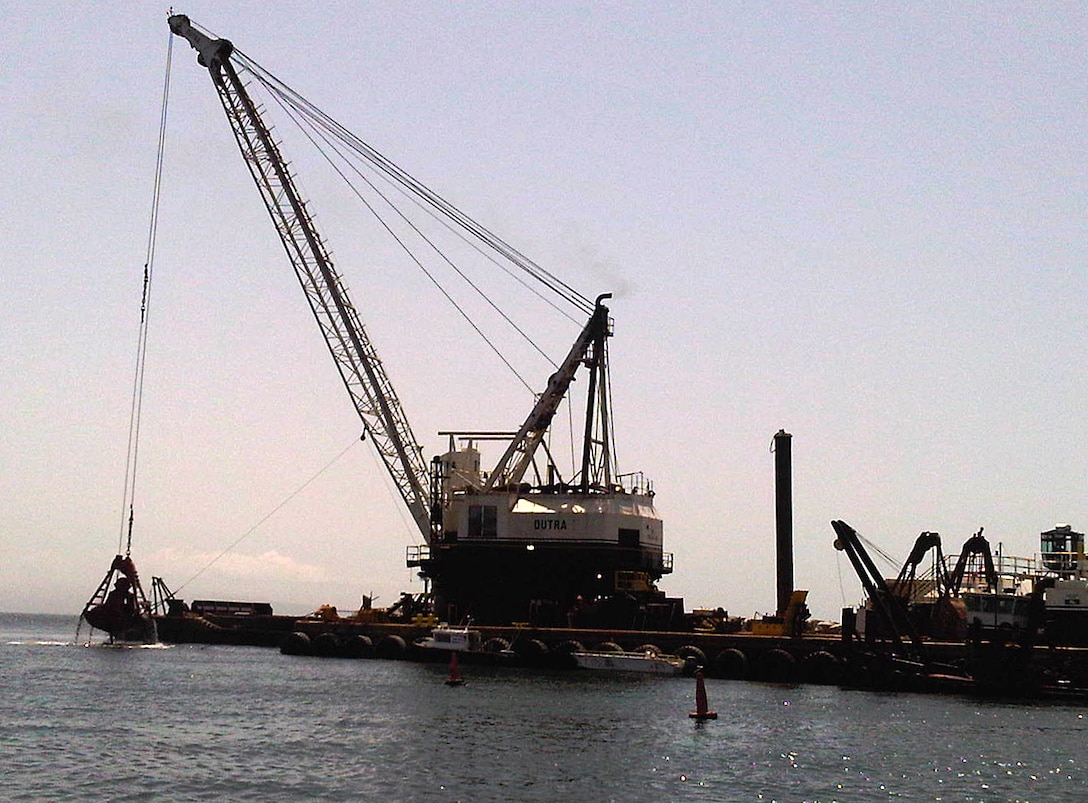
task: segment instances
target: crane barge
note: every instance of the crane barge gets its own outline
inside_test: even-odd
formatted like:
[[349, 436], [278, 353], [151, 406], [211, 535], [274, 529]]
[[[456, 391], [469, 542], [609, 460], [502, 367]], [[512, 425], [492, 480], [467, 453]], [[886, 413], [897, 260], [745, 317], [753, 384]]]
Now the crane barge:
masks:
[[[668, 627], [682, 609], [682, 601], [667, 599], [655, 584], [672, 569], [672, 555], [663, 551], [663, 523], [654, 506], [653, 486], [640, 474], [618, 474], [612, 450], [607, 345], [613, 329], [604, 295], [580, 305], [588, 320], [516, 433], [448, 432], [448, 449], [428, 463], [378, 354], [347, 291], [291, 171], [236, 66], [237, 52], [229, 40], [213, 37], [197, 29], [185, 15], [171, 15], [168, 27], [196, 50], [198, 63], [208, 70], [242, 156], [270, 216], [362, 424], [410, 514], [421, 541], [408, 547], [406, 563], [428, 582], [436, 614], [449, 621], [507, 624]], [[565, 479], [547, 447], [546, 436], [580, 369], [589, 374], [581, 462]], [[412, 179], [411, 190], [503, 256], [520, 254]], [[498, 438], [510, 441], [493, 469], [483, 472], [477, 443]]]
[[[837, 520], [832, 526], [885, 619], [892, 646], [889, 655], [854, 650], [852, 640], [780, 625], [774, 632], [737, 632], [724, 610], [683, 612], [683, 600], [667, 598], [655, 584], [672, 570], [672, 556], [663, 550], [663, 528], [652, 486], [641, 474], [619, 474], [613, 447], [608, 351], [613, 329], [604, 292], [593, 301], [577, 293], [366, 145], [250, 60], [230, 42], [197, 29], [185, 15], [171, 15], [170, 30], [190, 43], [212, 80], [242, 156], [270, 216], [362, 424], [410, 514], [420, 542], [408, 547], [407, 561], [427, 582], [435, 614], [460, 627], [408, 617], [370, 617], [367, 598], [357, 616], [346, 618], [327, 605], [308, 617], [273, 616], [269, 604], [194, 601], [190, 610], [156, 577], [152, 586], [166, 612], [157, 619], [166, 641], [278, 646], [283, 653], [348, 657], [421, 657], [427, 634], [464, 635], [472, 657], [533, 665], [560, 665], [592, 643], [593, 653], [659, 655], [662, 649], [722, 677], [895, 685], [904, 675], [928, 688], [964, 690], [972, 680], [962, 672], [939, 672], [945, 661], [962, 662], [965, 645], [923, 642], [908, 614], [867, 557], [852, 528]], [[378, 353], [362, 323], [258, 103], [249, 95], [247, 80], [261, 84], [297, 123], [303, 117], [358, 155], [413, 202], [477, 239], [479, 252], [503, 258], [588, 316], [564, 359], [557, 363], [517, 431], [449, 431], [447, 449], [427, 462]], [[581, 457], [564, 476], [550, 450], [553, 425], [578, 376], [587, 378]], [[779, 608], [805, 593], [792, 589], [790, 525], [779, 525]], [[924, 552], [936, 544], [935, 534], [924, 533], [900, 582], [913, 587], [914, 571]], [[493, 440], [507, 443], [492, 470], [482, 470], [479, 444]], [[776, 480], [788, 477], [788, 466], [780, 467], [776, 449]]]

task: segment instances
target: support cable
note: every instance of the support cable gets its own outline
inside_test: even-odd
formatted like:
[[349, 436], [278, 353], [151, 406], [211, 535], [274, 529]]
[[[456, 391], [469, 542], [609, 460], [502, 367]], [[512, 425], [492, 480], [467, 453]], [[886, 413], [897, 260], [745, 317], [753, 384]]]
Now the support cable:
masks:
[[[607, 339], [605, 340], [603, 361], [604, 371], [604, 380], [602, 385], [607, 394], [605, 406], [605, 422], [611, 422], [615, 420], [614, 414], [611, 375], [609, 368], [607, 353]], [[606, 435], [608, 453], [607, 457], [608, 465], [606, 469], [611, 482], [616, 482], [619, 472], [619, 462], [616, 455], [615, 427], [609, 426]]]
[[288, 495], [259, 520], [239, 536], [230, 544], [202, 567], [191, 577], [174, 590], [175, 595], [193, 582], [216, 563], [246, 539], [256, 532], [258, 528], [270, 519], [286, 506], [336, 463], [357, 443], [362, 442], [361, 438], [351, 442], [314, 474]]
[[319, 108], [297, 93], [286, 84], [236, 48], [233, 54], [248, 71], [267, 87], [292, 99], [294, 105], [332, 132], [363, 158], [466, 230], [559, 296], [587, 314], [593, 311], [594, 305], [590, 300], [526, 256], [409, 174]]
[[461, 314], [471, 323], [463, 309], [449, 295], [433, 275], [414, 254], [403, 239], [398, 236], [325, 149], [314, 138], [314, 133], [346, 164], [352, 166], [352, 170], [398, 217], [501, 317], [532, 347], [555, 367], [554, 362], [532, 339], [526, 332], [498, 307], [496, 303], [429, 237], [384, 193], [348, 159], [326, 135], [316, 131], [311, 132], [296, 115], [297, 110], [286, 105], [279, 95], [273, 94], [283, 110], [331, 167], [343, 180], [408, 256]]
[[[412, 193], [401, 183], [385, 172], [378, 170], [377, 176], [425, 214], [470, 248], [559, 314], [573, 323], [581, 322], [497, 258], [494, 254], [484, 250], [479, 241], [470, 239], [464, 227], [455, 227], [453, 221]], [[270, 94], [313, 143], [312, 138], [297, 115], [309, 121], [310, 130], [321, 130], [327, 133], [318, 135], [334, 149], [345, 163], [351, 165], [351, 170], [369, 185], [437, 252], [456, 270], [461, 273], [437, 247], [431, 243], [391, 200], [377, 189], [372, 182], [364, 177], [359, 166], [328, 141], [330, 136], [354, 151], [357, 158], [362, 158], [359, 153], [321, 119], [315, 119], [312, 110], [299, 107], [299, 103], [279, 87], [265, 80], [263, 76], [247, 70]], [[337, 170], [357, 196], [360, 192], [341, 171]], [[507, 319], [508, 323], [536, 348], [534, 343], [514, 324]], [[473, 285], [477, 292], [490, 303], [490, 299]], [[328, 154], [321, 153], [328, 160]], [[472, 282], [465, 277], [466, 282]]]
[[893, 569], [898, 569], [903, 563], [898, 561], [885, 551], [878, 545], [870, 541], [856, 531], [858, 540], [863, 543], [868, 550], [877, 554]]
[[151, 303], [151, 293], [164, 161], [173, 42], [173, 34], [168, 37], [167, 53], [162, 98], [150, 218], [144, 265], [138, 340], [131, 405], [122, 509], [122, 519], [117, 551], [120, 555], [123, 542], [125, 556], [130, 555], [134, 520], [134, 507], [139, 439]]
[[[336, 163], [295, 117], [293, 112], [281, 104], [284, 111], [333, 169], [348, 185], [359, 200], [369, 211], [395, 242], [508, 368], [529, 391], [533, 393], [533, 388], [472, 319], [464, 309], [442, 285], [434, 275], [412, 251], [402, 237], [397, 234], [370, 201], [366, 199]], [[445, 261], [518, 332], [546, 359], [551, 359], [515, 324], [458, 268], [367, 178], [359, 176], [380, 197]], [[336, 150], [334, 144], [326, 142], [330, 148]]]

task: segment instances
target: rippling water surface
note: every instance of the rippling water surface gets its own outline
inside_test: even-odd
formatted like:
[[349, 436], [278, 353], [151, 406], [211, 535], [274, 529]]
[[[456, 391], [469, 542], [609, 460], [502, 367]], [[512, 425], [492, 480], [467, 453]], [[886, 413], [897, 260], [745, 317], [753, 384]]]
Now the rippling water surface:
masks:
[[952, 697], [877, 694], [811, 686], [792, 687], [708, 680], [708, 696], [720, 719], [697, 725], [686, 716], [694, 705], [694, 682], [684, 678], [608, 678], [576, 672], [531, 672], [463, 667], [467, 685], [449, 689], [442, 666], [383, 661], [351, 661], [290, 657], [258, 648], [191, 646], [127, 649], [76, 646], [74, 618], [0, 614], [0, 801], [66, 800], [619, 801], [1088, 801], [1088, 710], [1084, 706], [1007, 704]]

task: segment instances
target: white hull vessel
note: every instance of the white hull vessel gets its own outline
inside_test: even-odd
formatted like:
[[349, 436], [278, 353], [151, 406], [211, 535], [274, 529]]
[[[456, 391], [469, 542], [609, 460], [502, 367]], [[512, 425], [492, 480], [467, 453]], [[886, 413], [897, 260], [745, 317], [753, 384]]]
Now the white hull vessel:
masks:
[[431, 635], [416, 642], [416, 646], [426, 649], [446, 651], [465, 652], [475, 652], [481, 650], [481, 637], [479, 631], [463, 628], [458, 628], [441, 625], [432, 630]]
[[666, 675], [680, 675], [685, 669], [685, 659], [674, 655], [663, 655], [650, 652], [573, 652], [572, 656], [579, 668], [586, 669]]

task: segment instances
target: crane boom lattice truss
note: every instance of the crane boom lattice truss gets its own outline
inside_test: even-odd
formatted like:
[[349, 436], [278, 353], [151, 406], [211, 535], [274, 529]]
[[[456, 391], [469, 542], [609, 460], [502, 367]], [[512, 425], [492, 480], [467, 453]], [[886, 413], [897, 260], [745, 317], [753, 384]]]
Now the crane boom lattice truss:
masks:
[[270, 215], [349, 394], [378, 453], [408, 507], [425, 541], [430, 544], [432, 529], [429, 506], [428, 469], [396, 393], [350, 299], [286, 163], [238, 73], [228, 59], [234, 47], [226, 40], [209, 38], [192, 27], [187, 17], [180, 15], [170, 18], [171, 31], [187, 39], [199, 55], [198, 61], [208, 68], [245, 162]]

